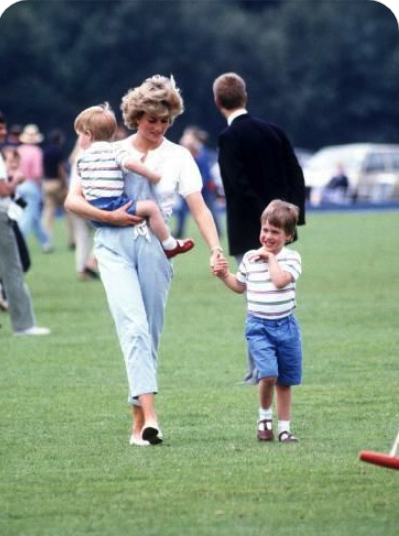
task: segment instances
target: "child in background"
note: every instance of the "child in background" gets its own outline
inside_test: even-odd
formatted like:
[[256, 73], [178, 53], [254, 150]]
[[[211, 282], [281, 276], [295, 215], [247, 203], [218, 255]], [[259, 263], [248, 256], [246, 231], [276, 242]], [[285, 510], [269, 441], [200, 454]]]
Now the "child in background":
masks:
[[[177, 240], [171, 235], [158, 206], [153, 200], [131, 200], [124, 193], [124, 187], [123, 168], [143, 176], [155, 185], [162, 179], [160, 175], [152, 171], [141, 162], [134, 158], [117, 144], [110, 143], [113, 139], [117, 129], [117, 122], [115, 116], [107, 102], [102, 105], [94, 106], [84, 110], [76, 117], [74, 125], [80, 147], [84, 150], [79, 157], [76, 163], [78, 173], [80, 177], [84, 196], [88, 202], [101, 209], [110, 211], [118, 209], [131, 202], [126, 211], [130, 214], [144, 218], [148, 218], [150, 227], [160, 241], [168, 258], [190, 251], [194, 247], [194, 243], [191, 239]], [[98, 222], [92, 222], [97, 226], [104, 225]]]
[[291, 387], [301, 383], [302, 369], [302, 355], [300, 327], [293, 313], [296, 306], [295, 283], [301, 273], [301, 258], [298, 253], [284, 246], [291, 241], [295, 233], [300, 209], [294, 205], [280, 200], [274, 200], [266, 208], [261, 216], [260, 249], [247, 252], [244, 256], [236, 275], [230, 273], [225, 260], [217, 261], [213, 272], [233, 291], [241, 294], [246, 292], [247, 312], [245, 331], [249, 349], [254, 358], [259, 380], [259, 399], [260, 403], [257, 436], [260, 441], [270, 441], [274, 439], [272, 402], [275, 388], [278, 416], [278, 441], [283, 442], [297, 442], [298, 440], [290, 431], [292, 396]]

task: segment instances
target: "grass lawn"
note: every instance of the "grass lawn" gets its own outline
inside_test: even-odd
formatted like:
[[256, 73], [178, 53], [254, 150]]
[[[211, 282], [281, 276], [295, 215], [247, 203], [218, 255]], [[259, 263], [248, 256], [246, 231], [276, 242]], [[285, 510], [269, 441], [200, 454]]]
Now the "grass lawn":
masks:
[[6, 536], [155, 535], [232, 536], [265, 534], [305, 536], [397, 536], [399, 523], [399, 472], [359, 462], [360, 449], [389, 452], [399, 427], [398, 382], [399, 356], [398, 301], [399, 295], [398, 212], [378, 213], [310, 214], [296, 247], [303, 257], [303, 274], [298, 283], [298, 316], [304, 336], [304, 383], [294, 390], [292, 431], [302, 440], [297, 445], [261, 444], [256, 441], [257, 388], [239, 385], [245, 370], [244, 301], [208, 274], [208, 254], [192, 225], [190, 230], [198, 245], [192, 253], [174, 260], [175, 272], [160, 353], [158, 410], [166, 441], [162, 446], [141, 449], [128, 446], [130, 420], [123, 361], [100, 282], [80, 282], [75, 278], [73, 253], [66, 249], [62, 221], [57, 222], [57, 249], [53, 254], [43, 255], [31, 240], [33, 266], [27, 277], [39, 323], [53, 329], [50, 337], [14, 338], [6, 314], [0, 313], [0, 417], [0, 534]]

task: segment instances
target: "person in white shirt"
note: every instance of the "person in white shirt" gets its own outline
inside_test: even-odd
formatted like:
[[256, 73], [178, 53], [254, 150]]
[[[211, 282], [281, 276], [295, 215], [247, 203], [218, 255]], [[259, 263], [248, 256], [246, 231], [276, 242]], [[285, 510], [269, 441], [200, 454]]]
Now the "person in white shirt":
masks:
[[259, 399], [260, 403], [257, 436], [260, 441], [270, 441], [274, 439], [272, 420], [273, 413], [272, 407], [274, 388], [276, 392], [278, 419], [278, 438], [280, 442], [297, 442], [297, 438], [291, 433], [290, 428], [292, 397], [291, 387], [301, 383], [302, 371], [302, 348], [300, 327], [293, 313], [296, 307], [296, 282], [301, 273], [301, 259], [300, 254], [284, 246], [294, 238], [299, 212], [298, 206], [279, 200], [272, 200], [261, 215], [260, 249], [246, 252], [236, 275], [231, 274], [225, 260], [218, 261], [214, 267], [215, 274], [233, 291], [240, 294], [246, 293], [247, 315], [245, 330], [249, 350], [253, 356], [259, 381]]
[[[157, 374], [159, 341], [163, 328], [166, 303], [173, 272], [171, 262], [143, 219], [130, 214], [124, 206], [113, 211], [105, 211], [92, 205], [84, 198], [82, 183], [78, 178], [71, 185], [66, 202], [66, 208], [88, 219], [104, 222], [111, 225], [98, 228], [95, 235], [95, 253], [111, 312], [114, 319], [120, 344], [124, 355], [129, 389], [128, 401], [132, 406], [133, 421], [130, 441], [131, 445], [146, 446], [161, 443], [163, 439], [155, 409], [155, 395], [158, 391]], [[157, 75], [147, 79], [139, 86], [128, 91], [122, 100], [121, 108], [125, 125], [136, 133], [117, 143], [138, 161], [144, 161], [147, 167], [160, 173], [161, 179], [149, 193], [148, 188], [148, 179], [130, 172], [124, 174], [125, 195], [136, 200], [147, 199], [149, 194], [156, 198], [164, 218], [168, 220], [174, 207], [176, 194], [181, 194], [185, 198], [195, 221], [211, 253], [211, 265], [223, 256], [214, 220], [201, 195], [202, 181], [197, 165], [187, 149], [166, 139], [165, 135], [175, 118], [183, 112], [183, 100], [173, 78]], [[132, 241], [132, 228], [137, 231]]]
[[[16, 174], [9, 182], [4, 159], [0, 153], [0, 271], [8, 303], [8, 309], [10, 316], [11, 324], [14, 335], [48, 335], [51, 331], [47, 328], [37, 326], [30, 295], [27, 287], [24, 282], [23, 270], [14, 231], [12, 227], [13, 202], [11, 198], [19, 184], [23, 182], [24, 178], [22, 174]], [[7, 133], [6, 122], [4, 116], [0, 111], [0, 145], [5, 140]]]

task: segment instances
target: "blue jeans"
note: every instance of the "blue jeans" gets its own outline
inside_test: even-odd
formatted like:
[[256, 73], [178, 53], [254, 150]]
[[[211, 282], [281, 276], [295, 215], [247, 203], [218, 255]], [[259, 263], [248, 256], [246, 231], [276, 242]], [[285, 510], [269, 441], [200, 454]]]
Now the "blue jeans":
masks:
[[40, 187], [34, 182], [30, 180], [27, 180], [18, 187], [18, 194], [27, 202], [27, 206], [25, 207], [22, 220], [19, 224], [20, 229], [26, 239], [29, 235], [32, 230], [37, 240], [42, 247], [49, 245], [50, 240], [49, 237], [43, 228], [41, 223], [42, 201], [42, 195]]
[[102, 227], [96, 230], [94, 241], [94, 251], [105, 290], [110, 310], [114, 320], [119, 341], [124, 356], [128, 385], [128, 403], [137, 404], [137, 397], [143, 394], [158, 392], [157, 375], [159, 341], [164, 323], [164, 313], [173, 272], [171, 263], [167, 258], [157, 238], [150, 231], [150, 241], [143, 236], [133, 237], [133, 227], [121, 228]]

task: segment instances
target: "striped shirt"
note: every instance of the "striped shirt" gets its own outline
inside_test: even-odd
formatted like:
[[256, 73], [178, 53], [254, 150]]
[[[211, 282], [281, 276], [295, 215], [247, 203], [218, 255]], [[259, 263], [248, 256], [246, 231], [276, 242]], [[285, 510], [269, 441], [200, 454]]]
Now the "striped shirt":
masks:
[[80, 155], [77, 161], [77, 170], [80, 177], [84, 196], [89, 202], [99, 198], [110, 197], [120, 197], [124, 192], [123, 162], [130, 154], [118, 144], [114, 144], [107, 142], [95, 142]]
[[291, 274], [294, 281], [282, 288], [277, 288], [271, 280], [269, 272], [268, 265], [265, 261], [250, 261], [249, 257], [256, 253], [255, 249], [245, 254], [236, 275], [238, 281], [246, 285], [247, 311], [249, 315], [257, 316], [270, 319], [278, 319], [286, 317], [293, 313], [296, 306], [296, 281], [301, 273], [301, 256], [296, 252], [285, 247], [275, 256], [281, 269]]

